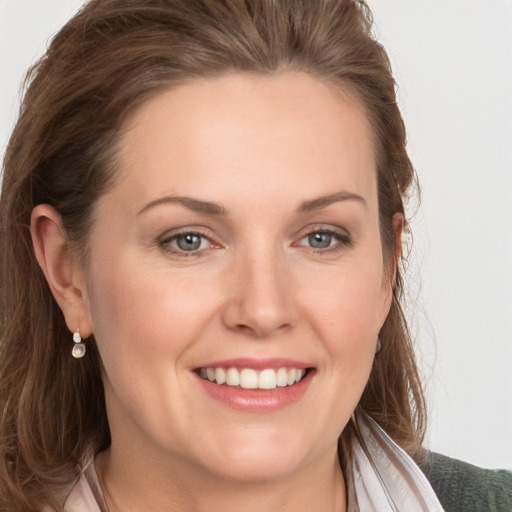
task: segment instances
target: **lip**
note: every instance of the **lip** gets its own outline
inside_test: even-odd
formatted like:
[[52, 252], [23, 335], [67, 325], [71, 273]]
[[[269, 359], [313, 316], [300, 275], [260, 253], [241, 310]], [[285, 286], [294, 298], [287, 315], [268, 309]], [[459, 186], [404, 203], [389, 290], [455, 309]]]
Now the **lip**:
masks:
[[270, 369], [274, 369], [276, 370], [282, 367], [305, 369], [312, 368], [312, 365], [304, 362], [286, 358], [268, 358], [264, 359], [248, 358], [238, 358], [226, 360], [209, 362], [198, 366], [193, 370], [197, 370], [201, 368], [229, 367], [240, 368], [251, 368], [257, 370]]
[[[239, 358], [228, 360], [209, 362], [196, 368], [193, 372], [199, 383], [210, 397], [235, 410], [260, 413], [277, 411], [297, 402], [303, 397], [316, 373], [315, 369], [310, 365], [295, 360], [278, 358], [266, 359]], [[202, 379], [198, 374], [196, 370], [208, 367], [227, 367], [260, 369], [277, 369], [284, 367], [307, 369], [307, 373], [300, 382], [290, 386], [276, 388], [272, 390], [263, 390], [245, 389], [218, 384]]]

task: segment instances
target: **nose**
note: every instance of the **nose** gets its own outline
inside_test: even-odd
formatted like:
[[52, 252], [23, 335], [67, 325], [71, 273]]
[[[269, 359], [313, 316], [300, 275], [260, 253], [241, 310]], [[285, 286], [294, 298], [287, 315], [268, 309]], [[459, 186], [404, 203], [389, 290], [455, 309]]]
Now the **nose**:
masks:
[[277, 333], [286, 331], [295, 325], [299, 317], [294, 284], [291, 271], [288, 265], [273, 254], [266, 253], [259, 255], [254, 254], [239, 261], [229, 279], [231, 291], [223, 312], [223, 322], [229, 329], [239, 331], [256, 338], [267, 338]]

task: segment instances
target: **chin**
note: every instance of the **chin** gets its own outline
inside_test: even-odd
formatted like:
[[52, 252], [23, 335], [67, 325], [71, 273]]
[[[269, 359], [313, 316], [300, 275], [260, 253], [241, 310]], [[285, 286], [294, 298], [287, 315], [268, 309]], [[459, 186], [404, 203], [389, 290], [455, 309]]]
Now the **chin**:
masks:
[[293, 460], [288, 460], [282, 457], [280, 453], [276, 453], [265, 457], [261, 455], [253, 458], [245, 457], [238, 457], [237, 460], [227, 460], [212, 470], [225, 479], [242, 483], [265, 483], [271, 481], [277, 481], [285, 478], [297, 471], [302, 467], [301, 461]]
[[285, 478], [307, 464], [309, 457], [303, 443], [297, 441], [291, 445], [290, 440], [280, 438], [277, 442], [270, 442], [259, 437], [254, 433], [250, 442], [218, 443], [218, 449], [208, 459], [207, 464], [211, 473], [216, 474], [221, 477], [242, 483], [261, 482]]

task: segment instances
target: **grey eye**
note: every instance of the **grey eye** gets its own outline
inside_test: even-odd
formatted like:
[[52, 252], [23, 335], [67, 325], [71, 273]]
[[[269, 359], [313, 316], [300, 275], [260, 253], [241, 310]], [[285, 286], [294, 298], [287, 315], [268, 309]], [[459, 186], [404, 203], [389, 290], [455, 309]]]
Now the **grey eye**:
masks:
[[332, 242], [332, 235], [328, 233], [316, 232], [308, 235], [308, 242], [311, 247], [317, 249], [322, 249], [330, 247]]
[[202, 240], [202, 236], [197, 234], [191, 233], [180, 235], [176, 237], [176, 244], [179, 249], [185, 251], [194, 251], [198, 250], [201, 246]]

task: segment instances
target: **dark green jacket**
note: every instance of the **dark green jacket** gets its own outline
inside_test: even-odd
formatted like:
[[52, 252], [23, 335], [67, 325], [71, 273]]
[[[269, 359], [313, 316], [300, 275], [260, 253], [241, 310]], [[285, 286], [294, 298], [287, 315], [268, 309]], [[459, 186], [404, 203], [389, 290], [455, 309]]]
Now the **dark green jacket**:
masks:
[[425, 462], [420, 466], [430, 482], [446, 512], [512, 512], [512, 471], [482, 469], [467, 463], [434, 453], [430, 453]]

